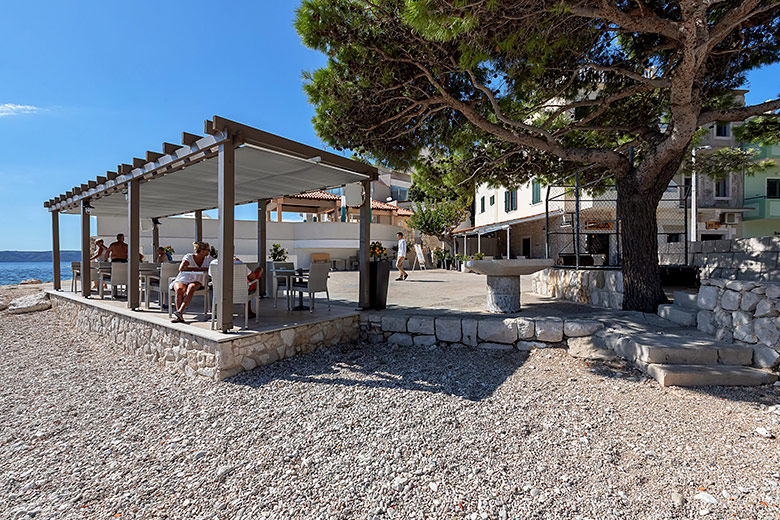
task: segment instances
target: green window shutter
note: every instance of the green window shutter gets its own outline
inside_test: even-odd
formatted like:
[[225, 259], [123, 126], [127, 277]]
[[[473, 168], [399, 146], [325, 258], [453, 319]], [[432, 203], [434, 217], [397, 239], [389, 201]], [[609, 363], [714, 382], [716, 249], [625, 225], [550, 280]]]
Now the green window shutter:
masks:
[[532, 183], [532, 203], [535, 204], [541, 202], [541, 187], [539, 182], [535, 180]]
[[512, 211], [517, 209], [517, 190], [515, 189], [511, 191], [511, 197], [510, 208]]
[[509, 212], [510, 210], [510, 193], [509, 191], [505, 191], [504, 197], [505, 201], [504, 199], [505, 212]]
[[482, 196], [480, 202], [480, 209], [483, 214], [485, 211], [485, 198], [486, 197]]

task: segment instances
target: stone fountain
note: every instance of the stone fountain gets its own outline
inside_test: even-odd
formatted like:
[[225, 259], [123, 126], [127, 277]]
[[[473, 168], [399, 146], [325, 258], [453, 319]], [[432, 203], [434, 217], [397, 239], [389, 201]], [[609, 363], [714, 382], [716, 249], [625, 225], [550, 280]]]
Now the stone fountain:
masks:
[[476, 272], [487, 276], [487, 307], [490, 312], [501, 313], [511, 313], [519, 311], [521, 307], [521, 294], [520, 276], [528, 275], [552, 266], [554, 262], [552, 259], [533, 259], [520, 258], [505, 260], [476, 260], [467, 262], [467, 267]]

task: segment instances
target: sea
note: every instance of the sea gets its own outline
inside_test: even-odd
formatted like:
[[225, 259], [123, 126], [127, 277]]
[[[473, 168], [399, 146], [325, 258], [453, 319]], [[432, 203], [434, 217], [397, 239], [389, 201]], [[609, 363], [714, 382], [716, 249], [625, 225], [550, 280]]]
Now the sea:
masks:
[[[53, 268], [51, 262], [0, 262], [0, 285], [8, 285], [20, 283], [23, 279], [38, 279], [44, 282], [49, 282], [53, 280]], [[71, 262], [61, 262], [61, 280], [71, 280]]]

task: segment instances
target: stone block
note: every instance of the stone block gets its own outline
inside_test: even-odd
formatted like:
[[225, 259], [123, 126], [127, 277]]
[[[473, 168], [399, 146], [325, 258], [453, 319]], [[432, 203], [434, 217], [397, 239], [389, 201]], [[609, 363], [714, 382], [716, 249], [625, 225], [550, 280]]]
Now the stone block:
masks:
[[536, 320], [536, 338], [540, 341], [556, 343], [563, 341], [563, 321], [558, 318], [550, 318], [548, 319], [540, 319]]
[[731, 240], [725, 239], [713, 241], [713, 250], [716, 252], [729, 252], [731, 249]]
[[413, 341], [415, 346], [431, 346], [436, 344], [438, 339], [433, 335], [419, 335], [413, 337]]
[[762, 318], [758, 318], [753, 321], [753, 327], [754, 333], [758, 341], [770, 347], [775, 347], [780, 345], [780, 331], [779, 331], [774, 318], [768, 317], [764, 317]]
[[658, 316], [685, 327], [694, 327], [697, 323], [697, 311], [693, 309], [690, 309], [675, 305], [665, 304], [658, 307]]
[[[609, 293], [609, 308], [617, 310], [621, 310], [623, 308], [623, 304], [624, 294], [621, 292], [617, 293]], [[622, 277], [621, 280], [622, 282]]]
[[714, 336], [717, 329], [717, 325], [714, 312], [706, 310], [700, 310], [697, 314], [697, 328], [701, 331]]
[[731, 290], [726, 290], [721, 296], [720, 301], [720, 305], [723, 309], [732, 311], [740, 309], [741, 297], [741, 293]]
[[763, 298], [758, 303], [755, 308], [754, 317], [758, 318], [769, 317], [773, 317], [778, 315], [776, 308], [770, 300]]
[[478, 348], [482, 349], [491, 350], [504, 350], [502, 351], [514, 350], [514, 346], [511, 344], [500, 343], [490, 342], [482, 342], [478, 344]]
[[754, 332], [753, 322], [752, 318], [748, 313], [741, 311], [737, 311], [732, 314], [733, 326], [733, 335], [735, 339], [749, 343], [756, 343], [757, 339]]
[[408, 319], [407, 326], [407, 331], [411, 333], [416, 333], [420, 334], [435, 335], [434, 318], [433, 316], [413, 316]]
[[747, 312], [753, 312], [756, 308], [758, 304], [762, 299], [762, 296], [751, 292], [743, 293], [742, 298], [740, 305], [740, 309]]
[[573, 357], [581, 359], [608, 360], [613, 360], [619, 357], [602, 342], [600, 338], [590, 337], [574, 337], [567, 340], [568, 348], [568, 353]]
[[12, 300], [8, 308], [8, 312], [15, 314], [34, 312], [51, 308], [51, 303], [48, 294], [44, 292], [39, 292], [27, 295]]
[[713, 310], [717, 306], [719, 291], [718, 287], [710, 285], [711, 286], [704, 286], [700, 287], [697, 299], [697, 302], [700, 309], [709, 310]]
[[393, 333], [388, 337], [387, 342], [393, 344], [400, 345], [398, 346], [408, 347], [413, 345], [413, 340], [411, 335], [406, 333]]
[[533, 320], [525, 318], [516, 318], [516, 324], [518, 339], [522, 340], [529, 339], [533, 338], [535, 333], [535, 323]]
[[436, 336], [439, 340], [452, 343], [461, 341], [462, 336], [461, 327], [462, 327], [460, 318], [453, 318], [441, 317], [435, 319], [435, 330]]
[[725, 328], [731, 328], [733, 324], [733, 320], [732, 313], [719, 308], [714, 311], [716, 322], [720, 327]]
[[605, 326], [600, 322], [595, 320], [579, 319], [566, 319], [564, 322], [564, 335], [567, 337], [577, 337], [590, 336]]
[[780, 363], [780, 352], [768, 347], [761, 345], [753, 345], [753, 365], [759, 368], [776, 368]]
[[481, 319], [478, 323], [478, 334], [480, 341], [514, 344], [518, 340], [517, 332], [516, 319], [512, 318], [504, 319]]
[[407, 332], [407, 325], [408, 317], [404, 316], [392, 315], [387, 315], [382, 317], [382, 330], [385, 332]]
[[464, 318], [461, 323], [462, 331], [462, 341], [465, 345], [474, 347], [478, 345], [477, 325], [478, 321], [476, 319]]
[[777, 285], [773, 284], [771, 285], [767, 285], [766, 287], [766, 291], [765, 293], [767, 297], [772, 299], [776, 299], [780, 298], [780, 285]]
[[723, 328], [718, 328], [714, 335], [716, 340], [721, 342], [728, 343], [732, 343], [734, 340], [732, 330]]
[[548, 346], [546, 343], [533, 341], [522, 341], [523, 340], [516, 342], [515, 347], [518, 351], [529, 351], [535, 349], [541, 348], [545, 348]]

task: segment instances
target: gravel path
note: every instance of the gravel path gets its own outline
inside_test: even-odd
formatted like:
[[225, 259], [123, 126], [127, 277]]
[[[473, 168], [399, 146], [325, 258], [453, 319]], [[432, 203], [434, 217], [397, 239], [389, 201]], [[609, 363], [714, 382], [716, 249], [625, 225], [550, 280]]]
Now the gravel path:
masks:
[[[537, 350], [531, 354], [370, 346], [334, 348], [277, 363], [217, 384], [174, 376], [107, 345], [87, 340], [57, 326], [52, 310], [26, 315], [0, 314], [2, 392], [0, 396], [0, 497], [0, 518], [147, 518], [226, 519], [285, 518], [661, 519], [701, 517], [755, 519], [780, 518], [780, 440], [755, 434], [757, 426], [780, 434], [780, 397], [776, 388], [695, 390], [667, 389], [619, 366], [587, 365], [558, 350]], [[718, 503], [710, 504], [693, 497], [703, 489]]]

